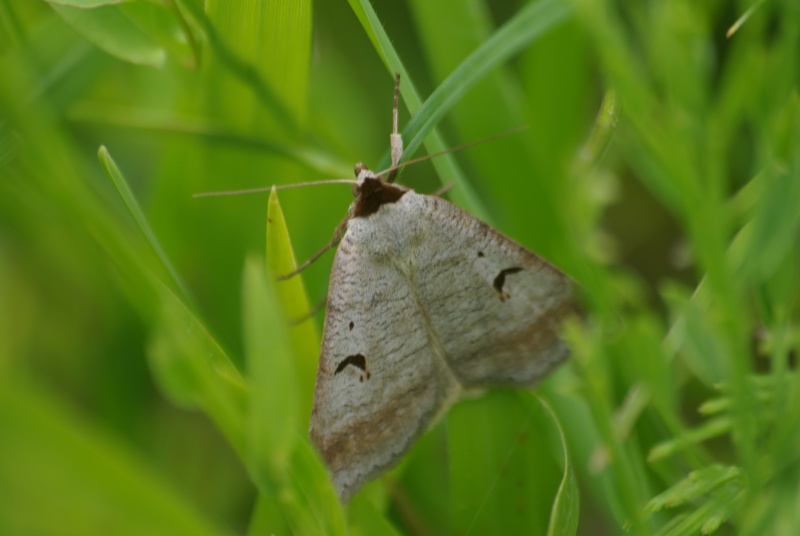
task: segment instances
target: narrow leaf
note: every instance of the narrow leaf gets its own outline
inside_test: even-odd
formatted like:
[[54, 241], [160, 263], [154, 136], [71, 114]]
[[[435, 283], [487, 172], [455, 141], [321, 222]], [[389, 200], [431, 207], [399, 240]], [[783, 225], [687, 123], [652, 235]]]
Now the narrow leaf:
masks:
[[111, 55], [128, 62], [160, 68], [164, 64], [166, 56], [164, 49], [151, 40], [147, 35], [125, 16], [118, 6], [111, 5], [98, 7], [91, 9], [84, 9], [63, 5], [51, 4], [52, 8], [71, 26], [80, 34], [98, 47]]

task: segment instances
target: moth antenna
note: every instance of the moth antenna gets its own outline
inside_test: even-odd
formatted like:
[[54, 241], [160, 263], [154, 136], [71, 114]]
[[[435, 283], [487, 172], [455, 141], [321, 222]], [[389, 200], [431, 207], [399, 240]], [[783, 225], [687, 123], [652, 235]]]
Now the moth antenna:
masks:
[[403, 141], [398, 129], [398, 116], [399, 96], [400, 74], [398, 71], [396, 78], [393, 101], [393, 125], [392, 132], [390, 136], [391, 160], [393, 169], [388, 173], [387, 182], [392, 183], [396, 178], [398, 167], [403, 151]]
[[347, 228], [347, 223], [350, 218], [349, 213], [338, 225], [334, 232], [333, 236], [328, 244], [327, 244], [299, 266], [293, 271], [287, 274], [281, 275], [276, 278], [277, 281], [281, 281], [286, 280], [298, 274], [329, 250], [337, 246], [344, 235]]
[[[272, 186], [268, 187], [263, 187], [248, 189], [196, 193], [191, 196], [194, 198], [221, 196], [246, 195], [246, 194], [263, 193], [271, 191]], [[316, 181], [311, 181], [275, 186], [275, 190], [283, 190], [304, 187], [331, 184], [356, 184], [354, 179], [332, 179]]]
[[[436, 157], [455, 152], [470, 148], [474, 146], [489, 142], [499, 138], [517, 133], [527, 129], [529, 125], [522, 125], [517, 127], [498, 133], [488, 137], [458, 146], [434, 153], [415, 158], [398, 164], [394, 164], [390, 167], [376, 173], [376, 175], [382, 175], [386, 174], [390, 177], [394, 176], [397, 170], [406, 166], [435, 158]], [[392, 181], [387, 179], [387, 183]]]
[[726, 38], [731, 38], [735, 32], [737, 32], [742, 25], [750, 18], [757, 8], [761, 7], [765, 0], [760, 0], [749, 7], [746, 11], [726, 32]]

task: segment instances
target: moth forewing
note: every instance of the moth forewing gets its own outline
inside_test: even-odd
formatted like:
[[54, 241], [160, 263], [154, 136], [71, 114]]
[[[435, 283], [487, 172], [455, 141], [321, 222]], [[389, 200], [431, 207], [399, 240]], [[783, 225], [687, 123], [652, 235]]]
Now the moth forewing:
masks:
[[[532, 386], [567, 357], [567, 347], [558, 337], [558, 327], [574, 305], [569, 279], [545, 261], [445, 200], [401, 189], [397, 200], [377, 204], [358, 197], [353, 205], [371, 208], [351, 218], [334, 259], [311, 424], [311, 436], [328, 464], [341, 497], [345, 499], [400, 458], [464, 388], [501, 385]], [[373, 184], [369, 195], [384, 196]]]

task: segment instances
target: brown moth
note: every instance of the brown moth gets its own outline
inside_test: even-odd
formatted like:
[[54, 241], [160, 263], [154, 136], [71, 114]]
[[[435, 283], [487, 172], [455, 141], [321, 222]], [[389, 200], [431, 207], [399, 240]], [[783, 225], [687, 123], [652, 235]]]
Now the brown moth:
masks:
[[384, 178], [360, 163], [356, 165], [355, 199], [330, 245], [338, 245], [330, 278], [325, 322], [309, 434], [330, 470], [336, 490], [343, 501], [394, 464], [465, 389], [499, 386], [531, 387], [567, 358], [568, 350], [558, 333], [564, 319], [576, 309], [571, 282], [563, 273], [527, 249], [442, 198], [420, 194], [392, 183], [402, 152], [402, 140], [397, 130], [398, 75], [395, 89], [393, 132], [391, 136], [392, 167]]

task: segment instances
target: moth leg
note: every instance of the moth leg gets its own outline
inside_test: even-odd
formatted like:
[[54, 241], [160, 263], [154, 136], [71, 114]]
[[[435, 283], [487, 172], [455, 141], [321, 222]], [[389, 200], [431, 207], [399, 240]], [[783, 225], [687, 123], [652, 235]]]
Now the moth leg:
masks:
[[327, 244], [299, 266], [293, 271], [287, 274], [281, 275], [276, 278], [276, 280], [281, 281], [286, 280], [298, 274], [329, 250], [337, 246], [347, 230], [347, 224], [350, 218], [349, 213], [338, 225], [335, 230], [333, 236], [328, 244]]
[[436, 197], [440, 197], [449, 191], [455, 186], [454, 183], [450, 182], [441, 186], [441, 187], [429, 195], [431, 195]]
[[396, 167], [398, 165], [403, 152], [403, 142], [401, 134], [398, 131], [398, 111], [399, 95], [400, 73], [396, 73], [396, 80], [394, 92], [393, 107], [393, 128], [390, 137], [391, 159], [392, 170], [388, 172], [387, 182], [391, 183], [395, 180], [398, 170]]
[[289, 320], [289, 326], [295, 326], [301, 324], [311, 318], [326, 305], [327, 301], [327, 296], [325, 296], [306, 313], [299, 317]]

